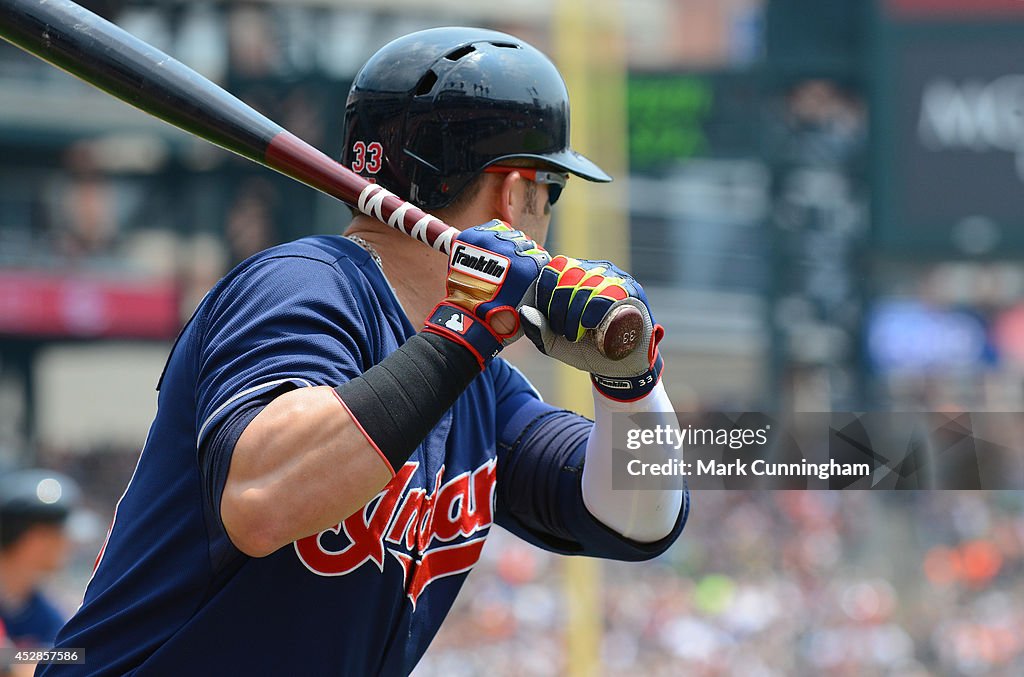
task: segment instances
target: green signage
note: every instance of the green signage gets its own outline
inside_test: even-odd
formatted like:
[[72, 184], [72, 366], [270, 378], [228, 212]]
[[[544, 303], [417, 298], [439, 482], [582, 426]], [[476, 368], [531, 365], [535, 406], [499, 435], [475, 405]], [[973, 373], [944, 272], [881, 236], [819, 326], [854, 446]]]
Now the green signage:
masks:
[[757, 109], [755, 96], [750, 78], [735, 74], [715, 73], [681, 73], [677, 74], [631, 74], [628, 84], [629, 147], [631, 169], [635, 171], [653, 171], [692, 157], [710, 157], [755, 151]]

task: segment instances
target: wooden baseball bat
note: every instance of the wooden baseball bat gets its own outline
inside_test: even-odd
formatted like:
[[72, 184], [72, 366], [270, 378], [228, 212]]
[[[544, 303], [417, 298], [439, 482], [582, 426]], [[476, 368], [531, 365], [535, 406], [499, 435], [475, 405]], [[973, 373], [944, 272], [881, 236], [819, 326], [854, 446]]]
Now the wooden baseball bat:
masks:
[[[334, 197], [447, 255], [458, 230], [344, 167], [187, 66], [70, 0], [1, 0], [0, 5], [0, 34], [1, 38], [149, 114], [230, 151], [261, 164]], [[637, 343], [630, 338], [642, 336], [642, 319], [638, 310], [605, 318], [598, 330], [598, 349], [613, 359], [627, 356]]]

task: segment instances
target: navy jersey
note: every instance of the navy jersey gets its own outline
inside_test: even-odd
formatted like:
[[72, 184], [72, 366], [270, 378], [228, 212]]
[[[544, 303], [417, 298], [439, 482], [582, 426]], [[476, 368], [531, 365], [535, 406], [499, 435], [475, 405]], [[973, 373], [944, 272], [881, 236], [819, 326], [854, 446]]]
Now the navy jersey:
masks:
[[[540, 465], [511, 457], [529, 434], [558, 412], [541, 402], [525, 378], [501, 359], [495, 359], [461, 396], [386, 487], [361, 510], [333, 528], [293, 543], [264, 558], [249, 558], [235, 548], [226, 535], [218, 510], [234, 445], [243, 429], [270, 400], [291, 388], [344, 383], [384, 359], [415, 332], [378, 267], [363, 250], [342, 237], [326, 236], [306, 239], [264, 251], [241, 264], [211, 290], [177, 340], [160, 381], [157, 414], [132, 479], [119, 505], [80, 610], [59, 633], [57, 646], [85, 648], [86, 665], [42, 668], [40, 674], [130, 674], [134, 675], [237, 674], [363, 675], [408, 673], [427, 648], [479, 554], [492, 522], [502, 524], [536, 544], [563, 552], [587, 552], [587, 542], [550, 515], [559, 501], [578, 511], [578, 468], [550, 486], [551, 501], [539, 507], [521, 498], [530, 492], [502, 487], [502, 479], [536, 488]], [[590, 422], [576, 418], [563, 431], [563, 442], [542, 436], [553, 450], [547, 461], [555, 475], [579, 454]], [[658, 548], [647, 548], [636, 558], [654, 555]]]

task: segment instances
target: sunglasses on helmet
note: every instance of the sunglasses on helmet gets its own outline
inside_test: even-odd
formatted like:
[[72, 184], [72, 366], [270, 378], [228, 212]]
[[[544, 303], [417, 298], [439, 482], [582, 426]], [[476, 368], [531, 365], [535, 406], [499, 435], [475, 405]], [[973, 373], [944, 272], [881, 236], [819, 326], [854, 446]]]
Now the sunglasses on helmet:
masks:
[[532, 168], [501, 165], [491, 165], [484, 168], [483, 172], [505, 174], [517, 172], [525, 178], [536, 183], [548, 184], [548, 201], [550, 205], [554, 205], [560, 196], [563, 189], [570, 175], [564, 173], [542, 170]]

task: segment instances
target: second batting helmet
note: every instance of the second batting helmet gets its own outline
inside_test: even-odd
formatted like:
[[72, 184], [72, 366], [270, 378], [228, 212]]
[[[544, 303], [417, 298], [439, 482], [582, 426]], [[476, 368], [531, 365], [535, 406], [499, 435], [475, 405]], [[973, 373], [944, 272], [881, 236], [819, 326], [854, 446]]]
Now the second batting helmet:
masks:
[[60, 473], [42, 469], [29, 469], [3, 473], [0, 477], [0, 548], [4, 548], [20, 538], [23, 533], [36, 524], [62, 524], [77, 504], [80, 494], [79, 486], [72, 479]]
[[511, 35], [479, 28], [447, 27], [416, 32], [389, 43], [372, 56], [356, 76], [347, 99], [342, 163], [427, 210], [445, 207], [487, 165], [514, 158], [535, 159], [592, 181], [606, 182], [612, 179], [591, 161], [569, 147], [569, 97], [562, 77], [549, 59], [534, 47]]

